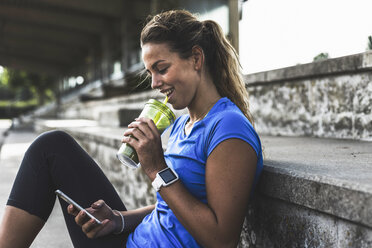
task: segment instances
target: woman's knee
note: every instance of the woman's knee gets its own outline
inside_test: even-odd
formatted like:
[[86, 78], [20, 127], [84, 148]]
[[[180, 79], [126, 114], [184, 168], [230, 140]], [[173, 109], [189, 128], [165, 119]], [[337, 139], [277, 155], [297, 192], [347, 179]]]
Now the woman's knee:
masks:
[[56, 148], [58, 149], [63, 148], [61, 147], [66, 148], [74, 142], [73, 138], [70, 135], [63, 131], [59, 130], [54, 130], [52, 131], [48, 131], [43, 133], [36, 138], [32, 144], [31, 143], [30, 149], [40, 149], [44, 151]]

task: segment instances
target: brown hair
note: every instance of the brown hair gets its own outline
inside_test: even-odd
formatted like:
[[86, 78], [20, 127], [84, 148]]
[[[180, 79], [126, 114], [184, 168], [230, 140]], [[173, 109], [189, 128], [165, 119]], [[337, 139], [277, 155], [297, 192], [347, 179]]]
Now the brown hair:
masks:
[[153, 16], [146, 24], [141, 33], [141, 45], [148, 43], [167, 43], [173, 51], [178, 53], [181, 58], [187, 58], [191, 56], [192, 48], [197, 45], [203, 49], [207, 69], [210, 74], [219, 94], [224, 97], [228, 97], [231, 101], [235, 103], [253, 125], [253, 118], [249, 110], [248, 95], [242, 76], [241, 69], [237, 53], [230, 43], [225, 37], [221, 27], [215, 22], [211, 20], [200, 21], [193, 15], [189, 12], [184, 10], [172, 10]]

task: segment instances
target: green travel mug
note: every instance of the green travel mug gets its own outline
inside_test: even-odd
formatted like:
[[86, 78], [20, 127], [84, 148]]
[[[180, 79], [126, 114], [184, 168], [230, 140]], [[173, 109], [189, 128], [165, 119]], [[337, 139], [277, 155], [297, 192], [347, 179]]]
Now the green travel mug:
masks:
[[[154, 99], [150, 99], [146, 104], [139, 117], [146, 117], [152, 119], [160, 133], [160, 134], [169, 126], [175, 121], [175, 116], [171, 109], [165, 104], [159, 101]], [[125, 165], [131, 168], [139, 168], [139, 160], [136, 151], [129, 144], [123, 143], [120, 148], [116, 155], [119, 160]]]

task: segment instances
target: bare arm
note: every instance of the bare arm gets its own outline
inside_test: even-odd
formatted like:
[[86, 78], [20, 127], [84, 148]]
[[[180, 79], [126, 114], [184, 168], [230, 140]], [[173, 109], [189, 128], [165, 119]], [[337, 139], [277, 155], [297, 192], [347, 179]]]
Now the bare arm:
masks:
[[[152, 205], [133, 210], [123, 211], [121, 211], [125, 221], [125, 225], [124, 232], [133, 232], [136, 227], [140, 224], [145, 216], [152, 212], [155, 207], [155, 205]], [[119, 224], [120, 222], [122, 220], [119, 220]]]
[[238, 139], [229, 139], [218, 145], [208, 158], [206, 166], [206, 177], [208, 204], [202, 203], [187, 191], [185, 187], [179, 182], [167, 187], [161, 189], [160, 193], [162, 197], [167, 203], [182, 224], [203, 247], [236, 247], [247, 208], [249, 196], [252, 187], [256, 166], [257, 159], [256, 154], [250, 145], [243, 141]]
[[[102, 200], [98, 200], [98, 201], [92, 204], [90, 208], [87, 208], [87, 212], [88, 211], [100, 220], [101, 220], [102, 224], [98, 225], [95, 221], [90, 219], [83, 211], [79, 211], [72, 205], [68, 205], [68, 213], [75, 216], [75, 220], [78, 225], [82, 227], [82, 231], [86, 234], [88, 238], [95, 238], [103, 236], [115, 232], [119, 232], [122, 228], [122, 221], [121, 216], [114, 211]], [[131, 232], [142, 222], [143, 218], [153, 210], [155, 206], [153, 204], [149, 206], [145, 207], [134, 210], [125, 211], [121, 211], [122, 216], [123, 214], [125, 225], [124, 232]]]

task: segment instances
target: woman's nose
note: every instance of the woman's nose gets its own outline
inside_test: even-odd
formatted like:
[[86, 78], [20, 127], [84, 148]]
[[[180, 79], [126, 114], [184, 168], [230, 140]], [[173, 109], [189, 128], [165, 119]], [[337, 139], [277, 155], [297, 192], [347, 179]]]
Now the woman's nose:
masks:
[[154, 89], [161, 87], [162, 83], [162, 81], [157, 76], [153, 75], [151, 81], [152, 79], [151, 84], [151, 88]]

